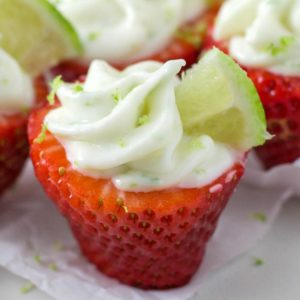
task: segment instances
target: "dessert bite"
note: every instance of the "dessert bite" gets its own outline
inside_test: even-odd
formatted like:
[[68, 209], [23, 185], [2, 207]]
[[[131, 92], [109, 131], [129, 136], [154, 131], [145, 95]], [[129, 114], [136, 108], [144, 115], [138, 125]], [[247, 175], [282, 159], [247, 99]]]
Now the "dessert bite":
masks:
[[268, 131], [274, 136], [265, 145], [256, 149], [257, 154], [265, 168], [269, 169], [278, 165], [292, 163], [300, 158], [300, 58], [299, 54], [300, 44], [299, 18], [300, 14], [300, 2], [285, 0], [274, 1], [262, 0], [255, 1], [247, 0], [242, 1], [236, 0], [229, 0], [224, 4], [219, 13], [206, 41], [206, 48], [216, 46], [232, 56], [247, 72], [248, 76], [252, 79], [258, 91], [265, 109], [268, 123]]
[[53, 1], [57, 7], [76, 28], [84, 45], [84, 53], [80, 59], [73, 60], [64, 62], [52, 70], [53, 76], [62, 75], [64, 80], [73, 81], [86, 74], [90, 62], [95, 59], [102, 59], [120, 69], [139, 61], [152, 60], [163, 62], [174, 59], [185, 59], [187, 68], [197, 61], [206, 27], [207, 12], [215, 10], [219, 1], [193, 0], [171, 0], [163, 1], [157, 0], [153, 1], [141, 0], [106, 1], [84, 0], [75, 1], [65, 0], [62, 1]]
[[68, 220], [83, 254], [102, 272], [127, 284], [144, 288], [162, 289], [180, 286], [188, 282], [202, 262], [207, 243], [215, 229], [220, 215], [243, 174], [246, 153], [251, 148], [264, 143], [266, 135], [266, 124], [263, 109], [253, 83], [231, 58], [216, 49], [207, 54], [201, 61], [181, 77], [177, 76], [185, 64], [184, 60], [174, 60], [163, 63], [149, 61], [138, 63], [120, 71], [103, 61], [94, 61], [91, 66], [84, 82], [65, 83], [56, 77], [51, 96], [57, 93], [57, 98], [51, 97], [49, 105], [33, 112], [29, 122], [29, 138], [31, 146], [31, 156], [36, 175], [48, 195]]
[[14, 183], [19, 174], [28, 155], [28, 147], [26, 131], [28, 112], [33, 107], [35, 98], [35, 92], [33, 83], [29, 76], [23, 71], [19, 65], [10, 55], [0, 48], [0, 194], [1, 194]]
[[13, 184], [21, 171], [28, 155], [29, 147], [27, 139], [27, 123], [30, 110], [44, 104], [48, 93], [48, 88], [44, 79], [40, 74], [61, 59], [72, 57], [80, 50], [80, 42], [71, 26], [59, 13], [55, 8], [46, 1], [35, 0], [22, 2], [13, 0], [5, 0], [1, 2], [0, 17], [0, 49], [0, 195]]

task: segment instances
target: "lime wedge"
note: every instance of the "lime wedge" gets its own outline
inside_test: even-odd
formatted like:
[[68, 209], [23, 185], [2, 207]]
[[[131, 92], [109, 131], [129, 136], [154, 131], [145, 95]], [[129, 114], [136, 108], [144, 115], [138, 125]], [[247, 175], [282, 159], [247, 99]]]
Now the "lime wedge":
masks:
[[47, 69], [47, 68], [56, 64], [61, 60], [78, 56], [82, 51], [82, 46], [79, 38], [76, 32], [72, 26], [57, 10], [57, 9], [46, 0], [0, 0], [0, 47], [12, 55], [29, 74], [36, 75]]
[[268, 136], [266, 128], [266, 120], [263, 107], [255, 87], [244, 71], [228, 56], [215, 48], [209, 52], [191, 69], [184, 75], [182, 80], [176, 89], [176, 99], [185, 131], [189, 134], [194, 135], [200, 135], [205, 134], [211, 136], [214, 140], [231, 145], [241, 150], [245, 151], [253, 147], [263, 144]]

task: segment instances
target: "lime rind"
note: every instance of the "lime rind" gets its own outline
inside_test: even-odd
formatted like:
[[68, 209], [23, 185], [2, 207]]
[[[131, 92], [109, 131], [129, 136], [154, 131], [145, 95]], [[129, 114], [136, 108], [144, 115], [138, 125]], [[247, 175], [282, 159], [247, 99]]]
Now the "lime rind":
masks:
[[214, 48], [203, 57], [198, 64], [188, 71], [176, 89], [176, 99], [186, 133], [193, 135], [207, 134], [216, 140], [230, 145], [241, 150], [246, 151], [253, 147], [264, 144], [265, 140], [269, 137], [266, 128], [266, 119], [263, 107], [256, 89], [253, 83], [234, 60], [219, 50]]
[[[61, 34], [64, 39], [68, 39], [69, 40], [69, 44], [73, 46], [69, 48], [69, 52], [65, 54], [67, 55], [65, 56], [74, 57], [79, 56], [84, 53], [84, 48], [81, 41], [79, 36], [75, 28], [60, 12], [54, 5], [47, 1], [43, 0], [33, 0], [40, 3], [40, 10], [42, 7], [47, 11], [48, 11], [52, 18], [56, 20], [57, 24], [59, 24], [57, 27], [57, 32]], [[25, 0], [29, 5], [34, 1], [32, 0]]]
[[237, 101], [235, 101], [235, 106], [239, 108], [245, 119], [245, 139], [241, 145], [242, 148], [247, 149], [264, 144], [267, 137], [269, 136], [266, 127], [266, 118], [264, 109], [261, 101], [255, 86], [251, 79], [247, 75], [233, 59], [216, 48], [212, 52], [207, 54], [209, 60], [209, 55], [219, 57], [216, 61], [220, 66], [220, 68], [230, 83], [232, 93]]
[[27, 72], [33, 76], [37, 75], [52, 66], [63, 60], [79, 57], [83, 51], [83, 47], [77, 33], [71, 24], [61, 14], [55, 7], [46, 0], [0, 0], [0, 33], [1, 37], [0, 42], [0, 46], [17, 60], [24, 69]]

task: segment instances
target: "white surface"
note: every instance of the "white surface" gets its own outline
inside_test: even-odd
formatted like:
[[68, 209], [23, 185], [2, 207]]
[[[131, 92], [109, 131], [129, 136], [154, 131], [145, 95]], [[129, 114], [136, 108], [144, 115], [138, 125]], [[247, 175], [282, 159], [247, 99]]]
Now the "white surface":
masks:
[[[299, 255], [300, 251], [300, 237], [299, 233], [300, 227], [300, 199], [294, 199], [289, 201], [280, 215], [271, 231], [253, 250], [237, 259], [222, 269], [213, 273], [204, 283], [199, 294], [193, 299], [202, 300], [281, 300], [293, 300], [300, 299], [300, 287], [299, 283], [300, 265]], [[11, 300], [50, 300], [52, 298], [36, 290], [26, 295], [21, 295], [19, 291], [21, 287], [26, 281], [5, 271], [0, 267], [0, 299]], [[253, 266], [252, 257], [261, 257], [264, 261], [264, 265], [259, 267]]]
[[[95, 270], [93, 266], [87, 263], [80, 253], [76, 243], [69, 230], [64, 219], [57, 212], [51, 202], [47, 200], [41, 188], [34, 178], [29, 164], [15, 188], [2, 199], [0, 213], [0, 265], [17, 274], [25, 277], [41, 289], [57, 299], [80, 300], [87, 299], [92, 300], [186, 300], [192, 297], [201, 289], [206, 279], [210, 277], [213, 271], [224, 266], [230, 261], [253, 247], [267, 232], [286, 198], [286, 193], [271, 189], [252, 188], [242, 184], [237, 191], [223, 214], [216, 232], [209, 244], [202, 268], [195, 275], [189, 284], [179, 289], [164, 291], [144, 291], [128, 287], [108, 278]], [[250, 217], [256, 212], [263, 212], [267, 217], [267, 221], [263, 223]], [[63, 241], [65, 250], [60, 251], [54, 247], [56, 241]], [[58, 267], [57, 271], [52, 270], [48, 265], [55, 263]], [[38, 263], [34, 258], [37, 254], [42, 258]]]
[[247, 164], [246, 173], [244, 177], [244, 181], [253, 186], [258, 186], [264, 188], [276, 188], [280, 187], [283, 189], [287, 189], [291, 191], [294, 195], [300, 195], [300, 186], [299, 182], [300, 174], [300, 159], [291, 164], [285, 164], [274, 167], [267, 171], [263, 169], [259, 161], [255, 155], [253, 151], [249, 156]]

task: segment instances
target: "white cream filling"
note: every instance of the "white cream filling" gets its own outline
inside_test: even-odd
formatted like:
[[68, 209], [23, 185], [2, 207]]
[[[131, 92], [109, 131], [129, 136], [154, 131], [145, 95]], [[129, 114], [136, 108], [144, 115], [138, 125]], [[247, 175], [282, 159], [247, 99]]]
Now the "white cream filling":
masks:
[[34, 97], [34, 91], [32, 82], [29, 76], [26, 74], [24, 72], [19, 65], [10, 55], [0, 48], [0, 113], [10, 114], [20, 112], [29, 108], [33, 105]]
[[65, 84], [59, 88], [57, 94], [62, 106], [51, 111], [45, 118], [45, 123], [50, 131], [56, 136], [63, 145], [66, 151], [68, 159], [77, 170], [86, 175], [98, 178], [111, 178], [118, 189], [129, 191], [148, 191], [164, 189], [170, 187], [179, 187], [186, 188], [199, 187], [209, 183], [220, 176], [238, 160], [238, 154], [228, 146], [217, 142], [205, 135], [193, 138], [184, 133], [175, 97], [175, 88], [179, 81], [177, 74], [185, 63], [182, 59], [163, 64], [155, 62], [145, 62], [133, 65], [121, 72], [111, 67], [103, 61], [94, 61], [91, 66], [85, 82], [82, 86], [74, 84]]
[[165, 47], [181, 25], [195, 17], [205, 10], [207, 0], [109, 0], [62, 0], [57, 3], [57, 1], [53, 1], [64, 15], [68, 18], [78, 31], [85, 46], [85, 53], [84, 58], [85, 62], [89, 62], [94, 59], [102, 59], [114, 63], [120, 63], [129, 62], [155, 54]]
[[224, 40], [229, 41], [229, 53], [241, 64], [250, 67], [257, 67], [266, 69], [272, 72], [284, 75], [299, 76], [300, 72], [300, 0], [228, 0], [223, 6], [217, 18], [214, 34], [215, 40]]

